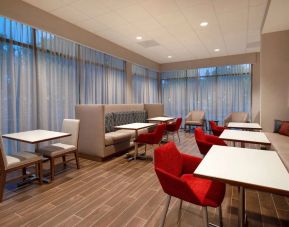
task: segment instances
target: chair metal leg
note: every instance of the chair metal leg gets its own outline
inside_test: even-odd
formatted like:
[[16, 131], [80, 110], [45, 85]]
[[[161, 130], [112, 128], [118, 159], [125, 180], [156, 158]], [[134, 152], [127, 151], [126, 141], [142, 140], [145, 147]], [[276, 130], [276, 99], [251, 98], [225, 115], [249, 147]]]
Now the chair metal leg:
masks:
[[208, 214], [207, 207], [203, 207], [202, 209], [203, 213], [203, 222], [205, 227], [208, 227]]
[[177, 134], [179, 141], [180, 144], [180, 140], [179, 131], [177, 131]]
[[178, 214], [178, 222], [177, 223], [181, 222], [180, 221], [182, 209], [182, 206], [183, 200], [180, 200], [180, 202]]
[[169, 195], [167, 195], [165, 206], [163, 212], [161, 219], [160, 227], [163, 227], [165, 223], [166, 216], [169, 206], [171, 198], [171, 196]]
[[222, 213], [222, 209], [221, 204], [218, 208], [219, 216], [219, 226], [222, 227], [223, 227]]

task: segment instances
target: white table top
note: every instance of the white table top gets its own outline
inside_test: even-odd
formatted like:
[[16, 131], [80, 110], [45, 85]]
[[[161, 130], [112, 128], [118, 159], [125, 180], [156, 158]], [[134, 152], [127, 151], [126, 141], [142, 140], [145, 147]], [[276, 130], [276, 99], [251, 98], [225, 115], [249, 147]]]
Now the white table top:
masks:
[[150, 127], [156, 125], [155, 123], [132, 123], [130, 124], [115, 126], [116, 129], [122, 129], [137, 130]]
[[69, 133], [59, 132], [43, 130], [31, 130], [33, 131], [28, 131], [16, 133], [6, 134], [1, 136], [4, 138], [20, 141], [33, 144], [46, 141], [60, 138], [70, 136], [72, 135]]
[[149, 121], [154, 121], [165, 122], [170, 121], [176, 119], [173, 117], [156, 117], [147, 119]]
[[271, 143], [263, 132], [245, 131], [235, 130], [231, 130], [225, 129], [219, 137], [220, 139], [232, 141], [241, 142], [254, 143], [259, 144], [270, 145]]
[[228, 126], [226, 127], [231, 128], [246, 129], [253, 129], [251, 130], [257, 129], [255, 130], [260, 130], [263, 128], [259, 125], [261, 124], [255, 123], [250, 123], [234, 122], [229, 122]]
[[214, 145], [207, 154], [194, 172], [195, 175], [211, 179], [216, 179], [228, 183], [249, 188], [266, 191], [279, 194], [289, 195], [289, 174], [278, 155], [275, 151], [261, 150], [243, 148], [218, 146]]

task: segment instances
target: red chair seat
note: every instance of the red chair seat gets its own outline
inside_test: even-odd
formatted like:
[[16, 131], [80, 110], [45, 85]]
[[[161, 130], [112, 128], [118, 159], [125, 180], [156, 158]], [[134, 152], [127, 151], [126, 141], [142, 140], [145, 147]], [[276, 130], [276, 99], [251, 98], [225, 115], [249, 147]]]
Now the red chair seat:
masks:
[[136, 143], [145, 144], [159, 144], [162, 138], [163, 134], [165, 130], [166, 125], [164, 124], [160, 124], [158, 125], [157, 125], [153, 132], [149, 133], [144, 133], [139, 135], [135, 140]]
[[197, 205], [203, 206], [218, 207], [221, 203], [224, 197], [225, 193], [225, 185], [222, 183], [209, 180], [193, 176], [192, 174], [185, 174], [181, 176], [181, 179], [185, 181], [192, 191], [196, 197], [195, 200], [187, 201], [193, 203], [198, 203]]

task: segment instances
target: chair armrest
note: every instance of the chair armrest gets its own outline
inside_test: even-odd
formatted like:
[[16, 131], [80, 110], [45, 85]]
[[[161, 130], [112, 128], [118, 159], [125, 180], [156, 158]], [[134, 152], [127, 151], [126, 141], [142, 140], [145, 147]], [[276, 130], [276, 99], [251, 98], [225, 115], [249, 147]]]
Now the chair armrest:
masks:
[[229, 115], [225, 117], [224, 122], [224, 126], [228, 126], [227, 125], [231, 120], [231, 114], [229, 114]]
[[158, 177], [160, 183], [165, 193], [175, 197], [180, 198], [180, 195], [184, 196], [190, 194], [188, 188], [187, 184], [183, 180], [178, 177], [180, 176], [175, 176], [166, 172], [161, 169], [157, 168], [155, 168], [155, 171]]
[[182, 153], [181, 153], [183, 161], [182, 173], [193, 173], [198, 166], [202, 160], [201, 158], [197, 157], [196, 157]]
[[221, 139], [216, 136], [208, 135], [206, 135], [206, 140], [213, 145], [217, 145], [226, 146], [228, 145]]
[[188, 113], [185, 118], [185, 122], [186, 121], [190, 119], [191, 119], [191, 113]]

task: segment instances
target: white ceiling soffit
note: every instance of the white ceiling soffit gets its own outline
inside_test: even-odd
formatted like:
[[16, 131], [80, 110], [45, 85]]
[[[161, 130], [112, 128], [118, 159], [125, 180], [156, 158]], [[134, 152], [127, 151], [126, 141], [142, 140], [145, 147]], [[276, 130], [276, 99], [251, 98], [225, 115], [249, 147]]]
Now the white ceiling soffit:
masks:
[[274, 32], [278, 31], [289, 30], [289, 0], [271, 0], [263, 28], [262, 33], [267, 33]]
[[[257, 44], [260, 40], [260, 31], [263, 18], [266, 10], [267, 0], [145, 0], [48, 0], [23, 0], [26, 2], [50, 13], [119, 45], [159, 63], [165, 63], [222, 56], [254, 52], [259, 51], [259, 45], [251, 45], [252, 43]], [[153, 40], [160, 44], [153, 47], [145, 48], [137, 43], [147, 40]], [[208, 22], [208, 27], [201, 27], [200, 23], [204, 21]], [[136, 40], [136, 36], [141, 36], [143, 40]], [[216, 53], [214, 49], [221, 49]]]

